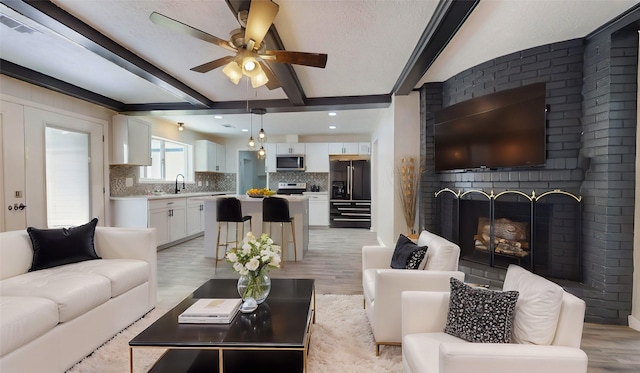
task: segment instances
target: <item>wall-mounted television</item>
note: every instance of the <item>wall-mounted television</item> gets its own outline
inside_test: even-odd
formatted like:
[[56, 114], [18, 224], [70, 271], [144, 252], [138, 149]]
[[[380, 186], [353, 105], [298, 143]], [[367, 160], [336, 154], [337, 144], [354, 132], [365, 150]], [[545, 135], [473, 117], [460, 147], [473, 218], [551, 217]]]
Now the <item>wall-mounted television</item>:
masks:
[[538, 83], [502, 91], [471, 99], [445, 108], [435, 113], [434, 156], [436, 171], [488, 168], [492, 169], [499, 168], [543, 165], [546, 160], [546, 128], [545, 83]]

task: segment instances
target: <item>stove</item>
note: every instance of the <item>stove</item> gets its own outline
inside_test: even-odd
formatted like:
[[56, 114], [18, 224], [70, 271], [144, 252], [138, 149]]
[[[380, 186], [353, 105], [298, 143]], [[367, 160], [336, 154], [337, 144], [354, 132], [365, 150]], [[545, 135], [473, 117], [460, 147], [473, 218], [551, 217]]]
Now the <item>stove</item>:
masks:
[[306, 183], [293, 183], [280, 182], [278, 185], [277, 194], [284, 194], [288, 195], [295, 194], [301, 194], [306, 191], [307, 187]]

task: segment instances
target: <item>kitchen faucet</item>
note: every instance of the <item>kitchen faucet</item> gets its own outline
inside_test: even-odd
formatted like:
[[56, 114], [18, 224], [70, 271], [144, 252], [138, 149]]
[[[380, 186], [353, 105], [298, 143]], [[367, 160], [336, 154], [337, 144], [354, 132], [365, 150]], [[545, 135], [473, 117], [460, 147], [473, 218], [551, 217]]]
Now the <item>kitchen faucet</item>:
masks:
[[175, 188], [175, 194], [178, 194], [180, 191], [180, 189], [178, 189], [178, 177], [181, 176], [182, 176], [183, 181], [182, 182], [182, 190], [186, 189], [185, 188], [185, 179], [184, 175], [180, 174], [179, 173], [176, 177]]

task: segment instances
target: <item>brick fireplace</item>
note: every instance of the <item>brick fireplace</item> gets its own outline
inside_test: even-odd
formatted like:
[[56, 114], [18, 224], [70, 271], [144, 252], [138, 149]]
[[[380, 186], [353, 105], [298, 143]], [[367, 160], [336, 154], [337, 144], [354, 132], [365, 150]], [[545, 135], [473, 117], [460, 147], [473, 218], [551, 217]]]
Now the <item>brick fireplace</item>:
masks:
[[[579, 207], [560, 212], [552, 205], [541, 207], [550, 218], [564, 214], [567, 223], [579, 230], [579, 248], [565, 242], [555, 241], [557, 224], [552, 219], [547, 232], [534, 233], [534, 241], [549, 240], [550, 251], [539, 253], [548, 265], [543, 268], [534, 255], [533, 267], [554, 279], [567, 262], [578, 263], [577, 268], [568, 270], [570, 281], [561, 283], [569, 290], [587, 302], [586, 321], [625, 325], [631, 310], [633, 282], [633, 227], [635, 178], [638, 33], [635, 27], [615, 24], [586, 37], [527, 49], [488, 61], [460, 73], [441, 83], [427, 83], [421, 89], [421, 152], [427, 168], [421, 181], [419, 226], [464, 244], [460, 268], [467, 268], [476, 277], [483, 277], [497, 284], [503, 278], [504, 268], [491, 262], [483, 264], [474, 259], [473, 237], [461, 237], [451, 222], [458, 218], [472, 220], [465, 223], [478, 235], [478, 216], [467, 217], [470, 213], [445, 208], [435, 193], [445, 188], [455, 191], [483, 190], [488, 193], [515, 190], [528, 194], [560, 189], [582, 197]], [[468, 170], [436, 173], [433, 169], [434, 111], [482, 95], [539, 82], [546, 82], [546, 103], [549, 107], [547, 135], [547, 160], [545, 166], [526, 168]], [[532, 265], [531, 257], [519, 259], [524, 267]], [[518, 212], [511, 219], [519, 222]]]

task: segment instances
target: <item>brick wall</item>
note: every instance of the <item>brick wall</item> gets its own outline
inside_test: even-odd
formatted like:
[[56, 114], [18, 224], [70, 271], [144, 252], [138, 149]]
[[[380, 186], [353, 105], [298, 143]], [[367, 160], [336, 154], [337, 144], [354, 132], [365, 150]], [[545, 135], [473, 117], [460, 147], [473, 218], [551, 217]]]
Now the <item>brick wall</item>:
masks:
[[602, 323], [615, 320], [625, 323], [631, 307], [633, 262], [633, 229], [635, 178], [635, 156], [638, 34], [635, 29], [610, 35], [603, 35], [588, 41], [585, 47], [583, 97], [583, 152], [590, 166], [582, 184], [584, 216], [584, 279], [588, 289], [584, 294], [591, 304], [598, 305], [588, 309], [588, 319]]
[[[421, 183], [420, 226], [438, 232], [440, 228], [437, 200], [433, 196], [434, 192], [446, 187], [456, 190], [481, 189], [487, 191], [519, 190], [528, 194], [560, 189], [583, 196], [583, 277], [585, 285], [578, 295], [587, 301], [587, 321], [625, 324], [631, 308], [633, 219], [635, 168], [636, 87], [638, 36], [635, 30], [601, 36], [597, 39], [577, 39], [536, 47], [493, 59], [462, 72], [442, 83], [426, 83], [421, 89], [423, 153], [427, 168]], [[546, 82], [546, 102], [549, 106], [547, 136], [547, 161], [543, 167], [434, 173], [433, 162], [434, 111], [476, 97], [538, 82]]]

